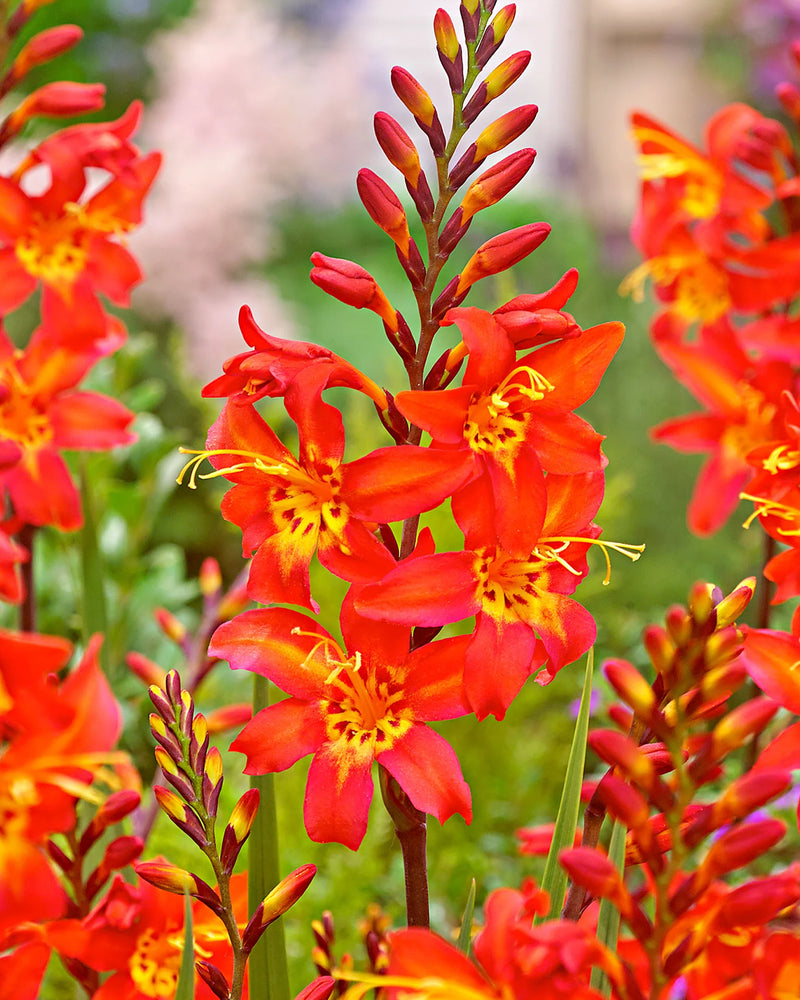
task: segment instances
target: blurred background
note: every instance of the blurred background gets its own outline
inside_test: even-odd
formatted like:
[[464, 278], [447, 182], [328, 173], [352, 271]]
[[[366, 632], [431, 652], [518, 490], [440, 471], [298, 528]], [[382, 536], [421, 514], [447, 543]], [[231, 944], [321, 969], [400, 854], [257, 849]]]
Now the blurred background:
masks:
[[[139, 443], [121, 457], [91, 456], [96, 480], [99, 540], [109, 573], [109, 638], [120, 690], [131, 698], [129, 747], [143, 768], [152, 767], [150, 747], [142, 743], [147, 706], [140, 683], [122, 668], [123, 654], [136, 648], [167, 668], [181, 665], [178, 653], [151, 622], [150, 608], [165, 605], [190, 628], [199, 616], [196, 570], [208, 554], [220, 559], [228, 583], [242, 567], [240, 532], [219, 520], [220, 481], [203, 482], [196, 492], [175, 487], [179, 445], [199, 449], [220, 406], [199, 396], [200, 385], [220, 372], [223, 359], [245, 349], [235, 318], [245, 302], [267, 333], [319, 342], [345, 356], [395, 392], [403, 384], [377, 318], [339, 304], [307, 281], [312, 251], [356, 260], [374, 274], [392, 301], [411, 321], [414, 305], [388, 238], [372, 224], [355, 196], [355, 172], [370, 165], [399, 191], [398, 176], [382, 158], [371, 129], [374, 111], [387, 110], [412, 132], [414, 124], [388, 85], [391, 66], [404, 65], [431, 92], [444, 123], [449, 120], [446, 80], [434, 52], [431, 0], [74, 0], [41, 9], [32, 23], [36, 31], [67, 16], [86, 30], [84, 43], [28, 82], [57, 78], [105, 81], [113, 116], [139, 95], [148, 101], [140, 143], [165, 152], [164, 171], [147, 205], [147, 221], [133, 243], [148, 278], [135, 295], [131, 343], [118, 361], [99, 372], [99, 384], [138, 411]], [[702, 578], [728, 589], [761, 566], [760, 538], [741, 529], [746, 509], [712, 539], [693, 538], [685, 528], [685, 511], [700, 460], [651, 444], [647, 430], [662, 419], [698, 408], [656, 359], [646, 332], [653, 306], [619, 298], [618, 282], [638, 261], [626, 235], [638, 196], [635, 160], [626, 125], [631, 109], [645, 110], [698, 144], [708, 116], [731, 100], [744, 100], [777, 117], [771, 87], [791, 74], [786, 45], [800, 34], [800, 0], [522, 0], [500, 56], [530, 48], [532, 65], [491, 116], [520, 104], [538, 103], [539, 117], [521, 143], [539, 150], [535, 167], [513, 195], [476, 218], [458, 260], [495, 233], [541, 219], [553, 225], [552, 237], [521, 266], [477, 287], [469, 302], [491, 308], [519, 293], [544, 291], [569, 267], [578, 266], [582, 280], [568, 307], [584, 328], [613, 318], [626, 322], [626, 342], [584, 414], [607, 439], [607, 497], [599, 518], [606, 538], [648, 545], [636, 566], [619, 559], [605, 588], [601, 558], [577, 595], [599, 621], [598, 657], [615, 654], [644, 662], [639, 632]], [[457, 820], [430, 830], [435, 923], [442, 930], [458, 920], [471, 877], [477, 877], [479, 902], [491, 888], [536, 872], [536, 862], [515, 858], [515, 828], [553, 819], [583, 667], [566, 668], [547, 689], [530, 684], [501, 724], [463, 719], [440, 727], [456, 748], [476, 802], [471, 833]], [[380, 903], [400, 923], [401, 862], [379, 809], [356, 864], [344, 847], [309, 845], [300, 823], [304, 778], [302, 766], [278, 777], [286, 869], [313, 860], [321, 871], [289, 929], [297, 989], [307, 981], [310, 919], [335, 904], [344, 948], [356, 947], [355, 925], [370, 900]], [[64, 540], [45, 542], [45, 558], [52, 558], [42, 631], [77, 627], [69, 593], [76, 570], [63, 570]], [[367, 409], [344, 397], [352, 457], [375, 447], [377, 424]], [[249, 679], [215, 672], [203, 692], [199, 708], [249, 697]], [[326, 626], [335, 629], [339, 584], [320, 573], [312, 580]], [[153, 847], [191, 868], [197, 856], [162, 824]], [[277, 401], [263, 408], [280, 433], [294, 431]]]

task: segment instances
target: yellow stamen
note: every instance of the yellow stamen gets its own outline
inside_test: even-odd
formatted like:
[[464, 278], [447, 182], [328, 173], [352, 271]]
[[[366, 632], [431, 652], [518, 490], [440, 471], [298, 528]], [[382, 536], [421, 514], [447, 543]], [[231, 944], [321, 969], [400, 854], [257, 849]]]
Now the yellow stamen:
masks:
[[[594, 545], [600, 548], [606, 561], [607, 571], [603, 581], [604, 586], [609, 584], [611, 575], [611, 563], [609, 551], [614, 551], [628, 558], [633, 562], [638, 561], [646, 547], [645, 543], [637, 545], [629, 543], [610, 542], [602, 539], [594, 539], [578, 536], [554, 536], [540, 539], [539, 546], [548, 545], [553, 542], [561, 542], [566, 544], [557, 549], [552, 549], [547, 553], [537, 552], [544, 558], [566, 565], [564, 560], [558, 556], [571, 542]], [[579, 575], [575, 570], [567, 565], [569, 569]]]
[[[190, 489], [197, 489], [196, 478], [205, 480], [235, 474], [249, 468], [268, 475], [276, 475], [285, 478], [298, 485], [307, 486], [309, 482], [309, 476], [301, 469], [282, 462], [270, 462], [261, 454], [248, 451], [232, 449], [217, 449], [200, 451], [181, 447], [178, 451], [183, 454], [190, 454], [194, 456], [182, 469], [175, 481], [181, 486], [188, 469], [192, 469], [188, 484]], [[251, 460], [241, 462], [199, 476], [198, 470], [203, 461], [215, 455], [239, 456]]]
[[[776, 501], [742, 492], [738, 498], [753, 502], [755, 506], [753, 513], [747, 518], [741, 527], [748, 529], [756, 518], [762, 516], [771, 516], [781, 519], [798, 521], [800, 517], [800, 510]], [[777, 534], [787, 537], [800, 537], [800, 527], [793, 529], [778, 529]]]

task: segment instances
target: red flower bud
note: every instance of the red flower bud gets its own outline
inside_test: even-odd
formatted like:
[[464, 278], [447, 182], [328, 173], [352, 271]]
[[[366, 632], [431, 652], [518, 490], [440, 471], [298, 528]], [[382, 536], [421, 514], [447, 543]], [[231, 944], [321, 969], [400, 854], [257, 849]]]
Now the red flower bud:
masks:
[[703, 885], [707, 885], [715, 878], [748, 865], [774, 846], [783, 836], [786, 831], [786, 825], [778, 819], [768, 819], [760, 821], [743, 823], [721, 835], [712, 845], [698, 869], [698, 875]]
[[222, 584], [222, 577], [220, 567], [218, 561], [213, 557], [208, 557], [202, 562], [198, 578], [201, 592], [204, 597], [212, 597], [220, 592]]
[[144, 655], [137, 652], [131, 652], [126, 655], [125, 660], [127, 666], [137, 677], [149, 686], [153, 685], [159, 688], [163, 688], [166, 677], [166, 671], [153, 661]]
[[508, 194], [522, 179], [533, 164], [536, 153], [534, 149], [524, 149], [507, 157], [482, 174], [471, 183], [461, 202], [462, 214], [459, 225], [464, 225], [479, 211], [496, 203]]
[[499, 11], [487, 28], [476, 50], [476, 61], [479, 67], [485, 66], [502, 43], [515, 18], [516, 8], [515, 4], [510, 4]]
[[294, 1000], [328, 1000], [332, 993], [336, 985], [337, 980], [330, 976], [319, 976], [297, 994]]
[[608, 660], [603, 665], [604, 672], [609, 682], [620, 697], [644, 720], [650, 720], [657, 711], [657, 699], [652, 687], [631, 664], [623, 660]]
[[70, 49], [82, 39], [84, 34], [81, 28], [76, 25], [64, 24], [40, 32], [32, 37], [22, 49], [12, 64], [9, 75], [12, 84], [21, 79], [34, 67], [47, 62]]
[[773, 701], [765, 697], [759, 697], [746, 702], [729, 712], [715, 727], [711, 735], [711, 754], [714, 759], [720, 759], [745, 743], [747, 739], [763, 730], [778, 710], [779, 706]]
[[255, 911], [242, 935], [242, 945], [245, 953], [249, 953], [262, 935], [267, 926], [293, 906], [306, 890], [316, 873], [316, 865], [308, 864], [297, 869], [281, 881], [267, 896]]
[[434, 105], [428, 93], [412, 75], [402, 67], [396, 66], [391, 70], [391, 80], [393, 88], [398, 97], [415, 118], [428, 127], [432, 126], [434, 121], [438, 116]]
[[398, 327], [398, 315], [373, 277], [361, 266], [349, 260], [327, 257], [316, 251], [311, 257], [313, 268], [310, 274], [311, 280], [319, 287], [335, 298], [358, 309], [367, 308], [379, 315], [391, 330], [396, 332]]
[[248, 703], [240, 703], [220, 707], [208, 713], [206, 720], [209, 734], [217, 734], [232, 729], [238, 729], [252, 718], [252, 706]]
[[392, 164], [400, 171], [411, 186], [416, 188], [422, 171], [418, 152], [413, 142], [399, 123], [387, 113], [380, 112], [375, 115], [374, 122], [375, 133], [382, 150]]
[[1, 138], [5, 140], [18, 133], [31, 118], [39, 116], [70, 117], [98, 110], [104, 106], [105, 87], [101, 84], [86, 84], [68, 81], [57, 81], [43, 86], [34, 91], [23, 100], [17, 109], [9, 115], [2, 127]]
[[551, 227], [546, 223], [532, 223], [496, 236], [480, 246], [461, 272], [455, 292], [456, 297], [460, 296], [477, 281], [508, 269], [532, 253], [549, 235]]
[[379, 176], [369, 169], [365, 168], [359, 171], [357, 178], [357, 188], [359, 196], [372, 220], [392, 239], [404, 257], [408, 258], [410, 237], [406, 214], [401, 202], [395, 193]]
[[178, 620], [174, 614], [163, 608], [156, 608], [153, 614], [157, 624], [165, 636], [178, 644], [182, 643], [186, 637], [187, 631], [184, 625]]
[[195, 962], [195, 968], [199, 976], [219, 1000], [229, 1000], [230, 992], [230, 987], [223, 973], [216, 966], [209, 962], [204, 960], [199, 960]]
[[531, 53], [526, 51], [520, 51], [509, 57], [491, 72], [479, 86], [463, 110], [464, 121], [469, 125], [481, 113], [490, 102], [503, 93], [518, 79], [527, 67], [531, 58]]

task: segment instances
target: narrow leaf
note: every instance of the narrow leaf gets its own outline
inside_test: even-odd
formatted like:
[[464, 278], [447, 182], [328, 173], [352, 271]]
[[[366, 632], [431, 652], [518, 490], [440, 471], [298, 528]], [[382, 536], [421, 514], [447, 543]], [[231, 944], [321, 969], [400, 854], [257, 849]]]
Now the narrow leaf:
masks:
[[[93, 633], [107, 634], [107, 613], [105, 593], [103, 561], [98, 542], [97, 527], [97, 514], [90, 479], [91, 479], [86, 457], [82, 456], [80, 467], [81, 502], [84, 520], [80, 533], [80, 545], [83, 641], [85, 645]], [[99, 652], [100, 663], [106, 676], [110, 676], [110, 650], [108, 642], [105, 642]]]
[[463, 915], [457, 943], [457, 948], [467, 956], [470, 949], [472, 925], [476, 894], [476, 882], [473, 877]]
[[[281, 881], [274, 779], [274, 774], [252, 775], [250, 784], [260, 792], [260, 805], [255, 817], [248, 842], [249, 861], [248, 888], [250, 916], [267, 895]], [[250, 986], [249, 991], [250, 1000], [291, 1000], [283, 920], [281, 916], [269, 926], [251, 953], [248, 961]], [[265, 677], [255, 676], [254, 683], [253, 716], [269, 705], [269, 682]]]
[[[620, 914], [608, 899], [602, 899], [600, 905], [598, 918], [597, 935], [598, 940], [616, 954], [620, 918]], [[609, 857], [620, 872], [624, 870], [626, 832], [626, 827], [616, 821], [613, 825], [609, 846]], [[592, 971], [591, 980], [591, 986], [605, 996], [610, 996], [611, 985], [604, 971], [595, 967]]]
[[185, 920], [184, 925], [184, 941], [178, 982], [174, 1000], [194, 1000], [194, 984], [195, 978], [192, 910], [192, 900], [188, 893], [184, 893]]
[[562, 909], [566, 892], [567, 876], [558, 861], [558, 854], [565, 848], [573, 846], [580, 808], [580, 795], [585, 763], [593, 674], [594, 652], [591, 648], [588, 654], [581, 702], [572, 742], [560, 804], [542, 881], [542, 888], [549, 893], [550, 901], [550, 910], [546, 918], [536, 917], [534, 923], [540, 923], [544, 919], [558, 918]]

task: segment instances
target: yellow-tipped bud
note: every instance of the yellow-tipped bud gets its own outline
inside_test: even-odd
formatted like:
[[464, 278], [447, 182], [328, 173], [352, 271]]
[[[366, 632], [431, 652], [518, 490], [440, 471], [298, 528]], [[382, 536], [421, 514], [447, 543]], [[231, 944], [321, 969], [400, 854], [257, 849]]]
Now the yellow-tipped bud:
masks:
[[753, 597], [756, 585], [756, 577], [749, 577], [744, 580], [728, 595], [721, 600], [716, 606], [717, 622], [717, 627], [722, 628], [734, 623], [738, 619]]
[[204, 596], [209, 597], [216, 594], [220, 591], [222, 584], [222, 575], [218, 561], [212, 557], [207, 557], [203, 562], [201, 566], [198, 578], [201, 592]]

